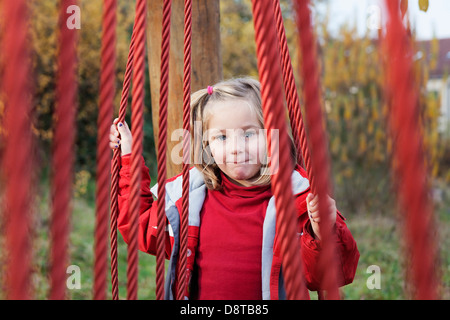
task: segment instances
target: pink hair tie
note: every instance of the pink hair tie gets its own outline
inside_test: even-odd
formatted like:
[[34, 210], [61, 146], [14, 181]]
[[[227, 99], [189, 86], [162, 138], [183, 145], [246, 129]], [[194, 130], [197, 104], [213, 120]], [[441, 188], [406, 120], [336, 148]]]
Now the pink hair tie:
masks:
[[207, 89], [208, 94], [211, 95], [212, 95], [213, 91], [213, 87], [212, 86], [208, 86]]

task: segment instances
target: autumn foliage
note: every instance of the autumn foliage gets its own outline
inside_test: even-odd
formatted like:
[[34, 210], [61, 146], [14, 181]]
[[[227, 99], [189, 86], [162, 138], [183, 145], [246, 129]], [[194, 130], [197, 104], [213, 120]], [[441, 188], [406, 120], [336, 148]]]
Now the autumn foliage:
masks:
[[[388, 125], [389, 106], [386, 95], [384, 67], [385, 59], [381, 45], [383, 30], [368, 30], [362, 35], [351, 21], [344, 25], [336, 32], [329, 27], [329, 12], [315, 17], [315, 28], [318, 41], [321, 75], [323, 111], [326, 117], [326, 125], [333, 170], [334, 191], [344, 209], [354, 212], [360, 212], [367, 209], [382, 212], [390, 210], [392, 203], [391, 182], [391, 156], [393, 145], [389, 138]], [[222, 11], [224, 75], [255, 74], [254, 43], [254, 34], [252, 29], [251, 10], [245, 1], [225, 1]], [[445, 143], [437, 127], [438, 123], [440, 96], [427, 93], [426, 86], [430, 70], [435, 66], [438, 49], [438, 41], [434, 39], [431, 46], [430, 59], [415, 59], [415, 77], [421, 112], [421, 127], [416, 129], [422, 132], [430, 176], [434, 178], [443, 173], [440, 167]], [[297, 36], [289, 1], [280, 1], [292, 60], [298, 78], [298, 65], [301, 61], [298, 56]], [[300, 98], [302, 82], [308, 79], [297, 78]], [[417, 47], [413, 30], [411, 30], [411, 42]], [[240, 40], [242, 45], [234, 46], [236, 39]], [[421, 6], [425, 9], [426, 3], [421, 0]]]
[[[315, 24], [319, 47], [323, 104], [329, 143], [328, 149], [332, 158], [334, 190], [336, 196], [344, 206], [356, 212], [364, 208], [382, 208], [382, 204], [389, 199], [391, 143], [388, 138], [386, 119], [389, 111], [385, 95], [383, 65], [383, 56], [380, 46], [380, 33], [367, 32], [361, 35], [351, 23], [343, 26], [337, 33], [331, 33], [326, 15], [315, 18]], [[80, 1], [81, 17], [82, 21], [78, 51], [79, 60], [78, 77], [79, 86], [77, 124], [75, 189], [78, 195], [86, 194], [86, 185], [94, 174], [100, 70], [101, 20], [102, 1]], [[30, 1], [30, 43], [33, 53], [33, 109], [33, 130], [37, 144], [36, 152], [39, 165], [44, 168], [48, 165], [49, 148], [52, 140], [54, 104], [55, 100], [57, 0]], [[222, 0], [221, 5], [221, 36], [224, 78], [245, 75], [257, 76], [253, 21], [250, 1], [234, 0]], [[444, 142], [437, 128], [439, 113], [439, 97], [426, 91], [426, 83], [434, 60], [418, 59], [414, 62], [417, 90], [420, 94], [421, 128], [416, 128], [422, 132], [426, 149], [428, 169], [432, 178], [442, 174], [441, 163]], [[134, 16], [134, 1], [119, 1], [117, 39], [117, 62], [116, 71], [117, 79], [116, 106], [118, 107]], [[298, 47], [294, 19], [290, 2], [282, 0], [281, 4], [291, 56], [301, 98], [301, 87], [303, 79], [298, 79]], [[146, 119], [144, 145], [145, 159], [154, 158], [150, 111], [149, 86], [146, 82]], [[437, 41], [433, 41], [431, 54], [436, 56]], [[0, 95], [0, 120], [5, 111]], [[424, 9], [429, 1], [420, 1]], [[414, 31], [410, 39], [414, 42]], [[0, 51], [0, 73], [2, 63]]]

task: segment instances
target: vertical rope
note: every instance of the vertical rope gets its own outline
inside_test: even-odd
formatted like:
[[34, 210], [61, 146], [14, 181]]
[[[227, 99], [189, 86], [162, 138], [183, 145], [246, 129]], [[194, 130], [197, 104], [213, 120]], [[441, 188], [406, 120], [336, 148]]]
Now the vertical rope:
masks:
[[278, 39], [280, 47], [280, 52], [283, 80], [291, 127], [295, 146], [297, 150], [297, 163], [302, 164], [304, 159], [306, 170], [309, 176], [309, 180], [312, 184], [311, 167], [311, 162], [307, 144], [307, 139], [306, 132], [302, 116], [293, 70], [286, 37], [280, 4], [279, 0], [273, 0]]
[[77, 60], [76, 52], [77, 36], [77, 30], [68, 28], [66, 24], [67, 15], [66, 11], [68, 6], [77, 3], [72, 0], [64, 0], [60, 1], [59, 32], [58, 79], [56, 90], [55, 126], [53, 142], [52, 177], [51, 191], [52, 199], [51, 244], [51, 282], [50, 299], [64, 299], [66, 284], [66, 270], [68, 259], [69, 222], [70, 218], [70, 205], [72, 190], [75, 134], [75, 124], [77, 85], [77, 74], [76, 70]]
[[[111, 265], [112, 300], [119, 300], [118, 277], [118, 266], [117, 233], [117, 221], [119, 212], [118, 203], [119, 176], [121, 151], [117, 149], [113, 151], [111, 183], [111, 193], [110, 224], [110, 243]], [[133, 66], [134, 51], [135, 33], [135, 27], [133, 30], [127, 61], [125, 72], [118, 118], [120, 123], [124, 121], [126, 113]]]
[[157, 172], [158, 192], [158, 199], [157, 216], [158, 220], [157, 231], [157, 244], [156, 267], [156, 299], [160, 300], [164, 299], [164, 295], [165, 243], [164, 239], [165, 233], [165, 196], [166, 174], [166, 160], [167, 138], [167, 120], [168, 98], [169, 70], [170, 36], [171, 0], [164, 0], [163, 5], [162, 37], [161, 54], [160, 104], [159, 109], [159, 123], [158, 146], [157, 158], [158, 168]]
[[118, 121], [122, 123], [125, 119], [127, 109], [129, 93], [133, 68], [135, 45], [136, 29], [134, 26], [131, 39], [125, 72], [122, 92], [119, 110]]
[[392, 137], [395, 144], [393, 154], [395, 166], [394, 171], [397, 180], [396, 184], [399, 196], [399, 204], [405, 219], [405, 237], [410, 256], [410, 264], [412, 272], [412, 280], [415, 291], [414, 296], [418, 299], [434, 299], [438, 298], [437, 290], [438, 280], [434, 269], [435, 257], [437, 253], [435, 244], [432, 238], [434, 227], [432, 222], [433, 214], [427, 187], [427, 175], [424, 158], [424, 150], [420, 133], [418, 98], [414, 84], [413, 65], [412, 59], [413, 53], [406, 31], [401, 20], [398, 1], [385, 1], [388, 12], [388, 19], [386, 35], [384, 44], [387, 55], [387, 87], [390, 88], [391, 100], [390, 125]]
[[326, 200], [331, 190], [329, 179], [330, 173], [330, 166], [326, 146], [328, 145], [323, 124], [323, 118], [319, 95], [321, 91], [319, 83], [319, 75], [316, 57], [316, 42], [313, 34], [308, 0], [299, 0], [294, 3], [297, 16], [297, 23], [300, 39], [300, 48], [303, 59], [301, 63], [301, 74], [304, 81], [304, 96], [306, 112], [306, 119], [309, 130], [309, 146], [311, 155], [311, 164], [312, 172], [310, 173], [314, 178], [314, 185], [312, 185], [312, 192], [319, 197], [319, 213], [321, 221], [322, 249], [319, 261], [319, 267], [322, 272], [322, 288], [328, 289], [327, 299], [339, 299], [339, 293], [337, 279], [336, 268], [331, 266], [337, 266], [338, 262], [335, 255], [335, 246], [336, 240], [333, 234], [330, 218], [328, 213], [329, 209]]
[[135, 44], [135, 48], [132, 95], [133, 99], [132, 104], [132, 121], [133, 140], [131, 158], [131, 183], [129, 212], [130, 230], [129, 234], [128, 257], [127, 275], [128, 281], [127, 288], [128, 286], [127, 299], [136, 301], [138, 288], [137, 286], [138, 270], [138, 219], [140, 207], [141, 171], [142, 144], [143, 138], [143, 120], [144, 98], [144, 84], [145, 58], [146, 8], [146, 0], [138, 0], [136, 4], [136, 17], [134, 29], [136, 29]]
[[115, 84], [115, 68], [116, 56], [115, 52], [116, 36], [116, 16], [117, 0], [103, 0], [102, 30], [101, 63], [100, 93], [99, 110], [97, 122], [98, 131], [97, 140], [97, 166], [96, 170], [97, 174], [96, 189], [96, 222], [95, 237], [94, 290], [94, 300], [104, 300], [106, 296], [107, 254], [108, 221], [109, 195], [110, 185], [109, 187], [111, 165], [110, 161], [109, 132], [114, 106]]
[[[288, 157], [280, 155], [280, 150], [289, 150], [290, 146], [285, 117], [279, 116], [284, 114], [281, 83], [281, 73], [277, 48], [273, 13], [272, 0], [253, 0], [252, 4], [254, 20], [258, 63], [261, 85], [261, 90], [265, 127], [268, 133], [269, 146], [271, 154], [272, 186], [275, 201], [277, 216], [276, 224], [281, 244], [281, 250], [286, 289], [288, 299], [300, 299], [303, 285], [302, 270], [296, 231], [296, 216], [293, 201], [291, 179], [291, 170], [285, 170], [292, 167], [292, 160]], [[279, 130], [279, 141], [269, 140], [272, 130]]]
[[177, 281], [178, 285], [177, 292], [177, 299], [181, 301], [184, 297], [188, 279], [186, 271], [187, 255], [187, 244], [189, 205], [189, 174], [190, 152], [190, 137], [189, 133], [190, 125], [190, 102], [191, 80], [191, 61], [192, 27], [192, 0], [185, 0], [184, 17], [184, 65], [183, 88], [183, 154], [182, 177], [182, 208], [180, 232], [179, 274]]
[[30, 203], [31, 189], [32, 143], [30, 113], [31, 109], [29, 76], [31, 70], [29, 52], [27, 45], [27, 32], [28, 28], [27, 21], [28, 14], [27, 1], [18, 0], [16, 1], [2, 1], [0, 15], [2, 15], [3, 35], [2, 47], [4, 60], [4, 72], [1, 84], [5, 99], [5, 149], [2, 167], [5, 178], [5, 197], [4, 217], [6, 237], [5, 245], [8, 256], [6, 271], [6, 297], [13, 300], [31, 298], [30, 285], [30, 274], [31, 244], [29, 240], [30, 228]]

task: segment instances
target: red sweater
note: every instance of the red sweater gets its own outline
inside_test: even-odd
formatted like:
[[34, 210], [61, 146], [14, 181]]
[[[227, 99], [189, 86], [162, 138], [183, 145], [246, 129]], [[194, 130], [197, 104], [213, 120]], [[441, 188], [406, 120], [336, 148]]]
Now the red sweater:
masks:
[[200, 216], [201, 220], [198, 249], [196, 260], [196, 265], [198, 273], [198, 287], [197, 298], [201, 300], [210, 299], [238, 300], [236, 299], [257, 300], [262, 299], [261, 288], [261, 259], [263, 223], [267, 206], [272, 195], [270, 186], [260, 186], [246, 187], [238, 186], [229, 181], [226, 176], [222, 174], [222, 191], [208, 191]]
[[[270, 299], [283, 298], [284, 288], [280, 285], [281, 277], [281, 257], [279, 235], [275, 233], [273, 241], [273, 253], [270, 274], [263, 273], [261, 269], [256, 270], [257, 266], [263, 266], [263, 259], [270, 253], [259, 244], [267, 221], [266, 216], [262, 228], [261, 215], [267, 214], [269, 195], [266, 199], [266, 193], [271, 191], [240, 187], [232, 184], [222, 192], [207, 190], [203, 191], [205, 195], [198, 213], [199, 222], [195, 214], [188, 228], [188, 266], [186, 276], [191, 284], [186, 295], [194, 299], [200, 296], [212, 299], [221, 297], [225, 299], [224, 292], [216, 289], [214, 285], [223, 286], [236, 299], [251, 299], [261, 297], [257, 290], [264, 287], [262, 294], [267, 298], [267, 285], [270, 285]], [[304, 277], [307, 288], [312, 291], [320, 290], [320, 280], [322, 272], [318, 265], [321, 243], [313, 238], [305, 201], [308, 189], [295, 194], [295, 205], [297, 213], [297, 228], [299, 235], [300, 254], [303, 264]], [[157, 206], [150, 191], [150, 175], [142, 158], [141, 204], [140, 209], [138, 238], [140, 250], [152, 254], [156, 253], [156, 244]], [[356, 271], [359, 255], [356, 243], [346, 225], [344, 219], [338, 211], [335, 228], [337, 244], [338, 261], [334, 267], [338, 273], [339, 286], [351, 283]], [[129, 239], [128, 202], [130, 187], [130, 156], [123, 156], [120, 173], [118, 202], [120, 211], [118, 219], [118, 228], [127, 244]], [[175, 237], [168, 227], [166, 234], [166, 258], [172, 257]], [[182, 211], [181, 195], [171, 189], [172, 199], [175, 203], [177, 213]], [[181, 188], [180, 175], [167, 180], [171, 188]], [[193, 191], [201, 198], [204, 184], [192, 185]], [[310, 297], [305, 287], [301, 294], [306, 300]], [[295, 170], [305, 178], [306, 173], [299, 167]], [[166, 291], [167, 298], [171, 298], [171, 291]], [[245, 211], [240, 204], [245, 201]], [[257, 276], [263, 284], [256, 283]], [[170, 273], [168, 279], [173, 281], [173, 277]], [[200, 283], [202, 291], [196, 289]], [[199, 272], [195, 278], [195, 268]], [[228, 250], [216, 250], [224, 247]], [[176, 284], [172, 283], [172, 288], [176, 288]], [[224, 180], [225, 185], [231, 182]], [[175, 271], [176, 265], [170, 270]], [[245, 215], [246, 219], [239, 219]]]

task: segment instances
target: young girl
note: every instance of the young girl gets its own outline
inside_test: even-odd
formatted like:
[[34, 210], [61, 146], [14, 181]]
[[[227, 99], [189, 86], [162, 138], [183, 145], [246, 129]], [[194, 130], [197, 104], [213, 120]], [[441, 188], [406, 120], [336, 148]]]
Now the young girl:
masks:
[[[225, 81], [194, 93], [191, 100], [191, 154], [194, 165], [190, 170], [190, 183], [187, 267], [186, 276], [189, 281], [186, 298], [195, 299], [280, 299], [285, 297], [279, 243], [275, 226], [275, 207], [270, 182], [270, 170], [267, 159], [265, 135], [259, 82], [248, 78], [242, 78]], [[298, 165], [283, 169], [292, 171], [292, 183], [297, 213], [297, 226], [305, 279], [308, 290], [319, 290], [319, 271], [316, 266], [320, 249], [320, 223], [318, 215], [318, 199], [310, 193], [309, 184], [305, 171]], [[179, 175], [167, 181], [165, 205], [168, 225], [167, 231], [166, 254], [170, 259], [166, 282], [166, 299], [173, 299], [179, 250], [179, 235], [182, 188], [182, 176]], [[126, 242], [128, 241], [128, 200], [130, 189], [130, 159], [132, 136], [126, 123], [117, 123], [117, 118], [111, 127], [110, 144], [112, 149], [120, 147], [122, 152], [119, 191], [119, 209], [118, 228]], [[331, 266], [338, 269], [339, 285], [346, 285], [353, 281], [359, 256], [356, 244], [342, 217], [336, 209], [335, 200], [328, 199], [338, 240], [339, 265]], [[157, 185], [150, 191], [150, 175], [142, 160], [142, 189], [139, 225], [139, 249], [154, 255], [156, 251], [156, 202], [151, 195], [157, 195]], [[310, 296], [305, 288], [304, 296], [307, 300]]]

